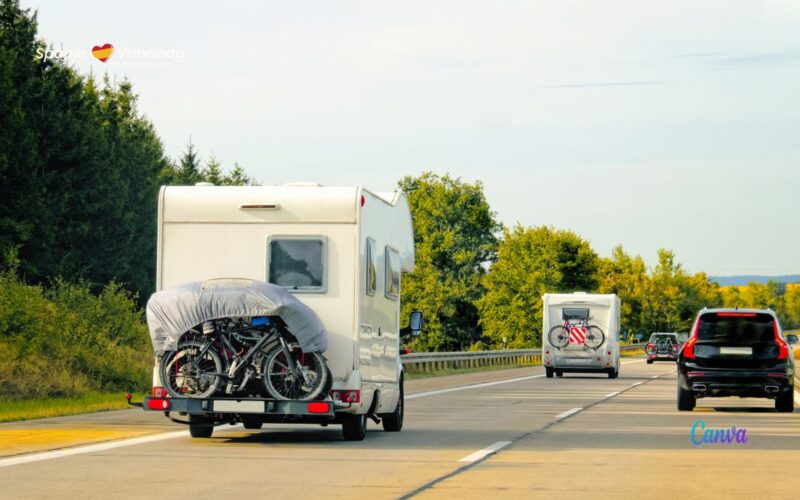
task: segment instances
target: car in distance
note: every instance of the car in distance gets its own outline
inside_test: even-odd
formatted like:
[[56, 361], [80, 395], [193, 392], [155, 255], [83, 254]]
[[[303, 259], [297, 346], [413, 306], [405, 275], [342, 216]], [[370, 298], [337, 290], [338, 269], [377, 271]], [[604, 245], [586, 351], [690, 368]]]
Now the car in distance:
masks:
[[790, 346], [798, 341], [795, 335], [784, 337], [777, 317], [772, 310], [742, 309], [703, 309], [697, 316], [689, 338], [679, 353], [677, 362], [678, 370], [677, 405], [679, 411], [693, 411], [697, 398], [738, 396], [774, 399], [777, 412], [793, 412], [793, 406], [795, 361]]
[[653, 333], [650, 338], [645, 348], [647, 364], [651, 364], [655, 361], [663, 360], [672, 361], [676, 361], [680, 345], [679, 339], [677, 333]]

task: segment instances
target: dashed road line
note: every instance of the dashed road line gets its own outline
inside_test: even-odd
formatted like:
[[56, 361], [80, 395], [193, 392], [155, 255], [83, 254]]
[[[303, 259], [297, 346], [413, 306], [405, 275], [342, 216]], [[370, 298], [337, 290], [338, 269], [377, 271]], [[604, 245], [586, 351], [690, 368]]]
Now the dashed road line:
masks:
[[459, 458], [459, 462], [467, 462], [471, 463], [484, 458], [495, 453], [501, 449], [511, 444], [511, 441], [499, 441], [487, 447], [477, 451], [460, 459]]

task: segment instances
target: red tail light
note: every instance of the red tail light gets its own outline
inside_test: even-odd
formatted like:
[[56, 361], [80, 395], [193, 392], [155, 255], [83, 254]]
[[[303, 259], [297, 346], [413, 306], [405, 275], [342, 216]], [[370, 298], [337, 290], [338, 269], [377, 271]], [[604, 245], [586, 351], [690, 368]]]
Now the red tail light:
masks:
[[695, 359], [694, 347], [698, 339], [700, 324], [701, 322], [699, 316], [695, 323], [691, 332], [690, 338], [685, 342], [683, 349], [683, 353], [684, 359]]
[[655, 345], [652, 343], [648, 343], [645, 348], [646, 352], [650, 352], [654, 350], [655, 350]]
[[697, 341], [697, 337], [691, 337], [685, 344], [683, 350], [683, 355], [685, 359], [695, 359], [694, 348], [695, 344]]
[[360, 390], [332, 390], [331, 393], [331, 397], [335, 400], [341, 401], [347, 403], [360, 403]]
[[307, 411], [310, 413], [328, 413], [330, 407], [327, 402], [322, 402], [316, 401], [318, 402], [311, 402], [307, 404]]
[[777, 359], [780, 360], [784, 360], [788, 358], [789, 351], [787, 342], [781, 337], [778, 327], [777, 321], [773, 321], [775, 340], [779, 348], [779, 351]]
[[169, 400], [165, 399], [149, 399], [147, 405], [149, 410], [165, 411], [170, 409], [170, 404]]
[[168, 397], [168, 393], [164, 387], [159, 387], [157, 386], [152, 388], [152, 394], [154, 398], [164, 398]]

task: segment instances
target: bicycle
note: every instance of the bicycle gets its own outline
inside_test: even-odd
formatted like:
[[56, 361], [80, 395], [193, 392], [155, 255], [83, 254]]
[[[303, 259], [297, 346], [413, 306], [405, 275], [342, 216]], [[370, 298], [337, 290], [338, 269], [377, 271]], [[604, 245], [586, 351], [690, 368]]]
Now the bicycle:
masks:
[[[323, 356], [318, 352], [304, 353], [280, 317], [254, 317], [249, 320], [225, 318], [207, 321], [185, 333], [175, 350], [163, 355], [159, 362], [161, 379], [167, 391], [174, 397], [207, 398], [219, 391], [227, 395], [257, 393], [264, 389], [270, 397], [280, 400], [309, 400], [325, 398], [333, 382]], [[251, 382], [260, 379], [261, 388]]]
[[565, 318], [562, 324], [553, 327], [548, 333], [548, 339], [551, 345], [559, 349], [567, 347], [569, 343], [578, 344], [583, 344], [584, 348], [590, 348], [596, 350], [603, 345], [605, 339], [605, 335], [602, 330], [598, 327], [589, 323], [589, 318], [574, 320]]

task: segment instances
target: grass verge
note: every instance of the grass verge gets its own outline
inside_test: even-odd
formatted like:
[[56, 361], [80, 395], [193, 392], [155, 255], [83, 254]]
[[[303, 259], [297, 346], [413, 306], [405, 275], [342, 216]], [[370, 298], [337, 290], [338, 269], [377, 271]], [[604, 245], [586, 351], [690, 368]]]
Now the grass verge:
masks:
[[[84, 396], [69, 398], [55, 398], [20, 400], [0, 400], [0, 422], [5, 422], [25, 420], [72, 415], [102, 411], [116, 410], [128, 408], [123, 392], [114, 392], [112, 393], [96, 393]], [[141, 400], [141, 395], [133, 399]]]

